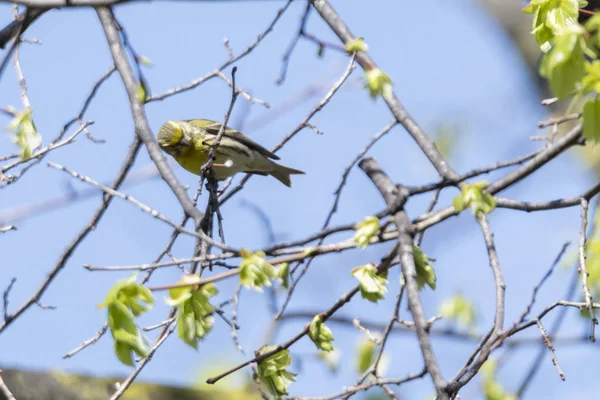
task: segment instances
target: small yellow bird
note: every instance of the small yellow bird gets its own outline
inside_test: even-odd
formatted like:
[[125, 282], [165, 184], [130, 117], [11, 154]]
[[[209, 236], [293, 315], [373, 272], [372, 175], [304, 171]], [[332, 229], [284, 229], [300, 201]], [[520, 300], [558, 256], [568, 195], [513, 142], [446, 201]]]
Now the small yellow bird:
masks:
[[[221, 140], [214, 153], [216, 157], [212, 165], [216, 180], [224, 180], [239, 172], [273, 176], [285, 185], [291, 187], [291, 174], [305, 174], [302, 171], [286, 167], [270, 160], [280, 160], [278, 156], [253, 141], [233, 128], [225, 127]], [[214, 121], [202, 119], [167, 121], [159, 130], [157, 136], [158, 143], [163, 150], [174, 158], [182, 167], [196, 175], [200, 175], [202, 166], [206, 163], [209, 156], [211, 146], [220, 131], [222, 124]]]

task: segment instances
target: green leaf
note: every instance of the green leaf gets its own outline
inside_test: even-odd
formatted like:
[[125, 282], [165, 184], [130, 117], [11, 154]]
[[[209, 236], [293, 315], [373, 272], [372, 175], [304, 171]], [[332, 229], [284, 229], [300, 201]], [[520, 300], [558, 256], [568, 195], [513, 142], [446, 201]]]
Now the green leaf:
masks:
[[239, 266], [240, 270], [239, 272], [241, 284], [247, 288], [251, 288], [259, 292], [263, 291], [261, 287], [262, 285], [270, 287], [273, 283], [269, 280], [276, 277], [276, 269], [265, 260], [265, 252], [259, 252], [253, 253], [243, 249], [241, 250], [242, 261]]
[[151, 309], [154, 301], [151, 291], [147, 288], [135, 281], [137, 274], [135, 274], [128, 278], [117, 281], [109, 291], [103, 303], [98, 306], [98, 308], [106, 307], [117, 302], [121, 303], [129, 309], [136, 316]]
[[357, 358], [356, 365], [357, 371], [361, 374], [365, 373], [373, 364], [375, 362], [376, 352], [376, 343], [369, 339], [367, 337], [359, 343], [357, 351]]
[[532, 27], [532, 31], [542, 51], [546, 52], [550, 49], [552, 40], [555, 36], [566, 30], [578, 25], [579, 0], [532, 0], [523, 10], [524, 13], [533, 14]]
[[323, 322], [322, 316], [316, 315], [313, 319], [310, 326], [308, 335], [318, 349], [328, 352], [334, 349], [331, 343], [334, 339], [332, 332]]
[[586, 75], [582, 78], [581, 83], [581, 93], [586, 94], [593, 91], [596, 91], [596, 93], [600, 93], [600, 61], [595, 60], [592, 62], [586, 62], [584, 65]]
[[[266, 358], [258, 363], [258, 372], [257, 377], [264, 386], [276, 399], [280, 399], [284, 395], [288, 395], [288, 386], [295, 381], [296, 374], [286, 371], [291, 364], [292, 359], [287, 349], [284, 349]], [[275, 345], [262, 346], [257, 352], [258, 355], [265, 354], [276, 349]]]
[[481, 212], [481, 213], [488, 214], [495, 209], [496, 204], [494, 197], [490, 194], [481, 192], [487, 187], [488, 183], [484, 181], [480, 181], [473, 184], [467, 184], [463, 186], [459, 195], [454, 198], [453, 203], [454, 208], [459, 212], [460, 212], [466, 208], [470, 208], [473, 214], [476, 215]]
[[375, 67], [368, 70], [365, 73], [366, 82], [365, 87], [369, 89], [369, 94], [372, 99], [375, 99], [379, 96], [387, 96], [391, 95], [392, 89], [392, 82], [389, 76], [380, 69]]
[[583, 36], [584, 30], [571, 29], [555, 37], [553, 43], [551, 50], [544, 55], [540, 67], [540, 74], [548, 79], [553, 93], [558, 99], [563, 99], [573, 94], [576, 89], [576, 84], [581, 80], [585, 73], [584, 50], [585, 44]]
[[597, 142], [600, 141], [600, 102], [599, 98], [594, 100], [590, 100], [586, 102], [583, 108], [583, 133], [585, 138], [593, 142]]
[[348, 53], [352, 53], [362, 51], [366, 51], [368, 50], [368, 46], [364, 40], [363, 38], [357, 38], [350, 40], [345, 44], [345, 48]]
[[380, 228], [380, 222], [378, 218], [374, 216], [367, 216], [363, 221], [356, 224], [355, 227], [356, 233], [355, 231], [354, 240], [357, 247], [362, 249], [366, 248], [369, 244], [372, 237], [376, 235]]
[[282, 285], [285, 289], [289, 289], [289, 279], [290, 275], [289, 270], [289, 263], [281, 263], [283, 264], [279, 264], [276, 270], [276, 277], [280, 280]]
[[153, 298], [151, 292], [144, 286], [135, 282], [136, 274], [131, 277], [118, 281], [109, 291], [103, 303], [97, 307], [102, 308], [106, 307], [108, 310], [108, 324], [114, 340], [115, 353], [120, 361], [125, 364], [131, 366], [133, 365], [133, 352], [142, 358], [148, 353], [148, 347], [140, 329], [135, 322], [135, 317], [138, 316], [152, 308], [153, 302]]
[[144, 104], [146, 102], [147, 94], [147, 89], [145, 84], [143, 80], [141, 80], [137, 88], [136, 93], [136, 97], [138, 101], [140, 104]]
[[440, 307], [440, 313], [447, 319], [453, 320], [470, 329], [476, 325], [476, 316], [474, 304], [467, 298], [459, 294], [443, 301]]
[[495, 380], [497, 365], [496, 361], [492, 359], [488, 359], [481, 368], [481, 374], [483, 381], [483, 392], [486, 400], [518, 400], [517, 396], [514, 394], [507, 393], [500, 383]]
[[384, 298], [387, 291], [386, 284], [389, 282], [385, 278], [377, 274], [377, 267], [373, 264], [368, 264], [354, 268], [351, 273], [359, 282], [361, 294], [363, 298], [369, 300], [367, 301], [376, 302]]
[[6, 128], [9, 131], [13, 133], [12, 140], [20, 149], [20, 155], [22, 160], [26, 160], [30, 159], [34, 150], [41, 145], [42, 140], [41, 136], [37, 131], [32, 116], [32, 109], [27, 109], [24, 111], [17, 113]]
[[435, 259], [429, 258], [420, 248], [413, 244], [413, 253], [417, 275], [417, 279], [418, 289], [421, 290], [427, 284], [432, 290], [436, 290], [436, 278], [434, 268], [430, 265], [430, 261], [435, 261]]
[[199, 275], [193, 274], [188, 274], [183, 277], [177, 284], [188, 284], [191, 286], [179, 287], [169, 289], [169, 293], [170, 297], [166, 299], [166, 303], [171, 306], [178, 306], [187, 300], [192, 297], [192, 294], [195, 290], [192, 284], [196, 284], [200, 282], [200, 278]]
[[[168, 304], [178, 307], [177, 324], [178, 336], [187, 344], [194, 348], [198, 347], [198, 341], [204, 338], [208, 332], [212, 329], [214, 322], [213, 316], [214, 308], [210, 302], [210, 297], [215, 296], [218, 292], [217, 288], [211, 283], [197, 287], [191, 286], [183, 288], [170, 289], [171, 298], [166, 300]], [[180, 281], [180, 283], [193, 283], [199, 281], [198, 275], [186, 275]]]

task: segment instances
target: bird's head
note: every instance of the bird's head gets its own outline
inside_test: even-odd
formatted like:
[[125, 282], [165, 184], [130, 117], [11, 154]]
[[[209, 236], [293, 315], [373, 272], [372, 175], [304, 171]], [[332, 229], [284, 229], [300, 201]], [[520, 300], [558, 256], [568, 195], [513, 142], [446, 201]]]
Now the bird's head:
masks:
[[157, 140], [161, 148], [168, 153], [175, 156], [183, 152], [190, 147], [191, 144], [184, 132], [185, 127], [185, 123], [178, 121], [168, 121], [162, 125], [157, 134]]

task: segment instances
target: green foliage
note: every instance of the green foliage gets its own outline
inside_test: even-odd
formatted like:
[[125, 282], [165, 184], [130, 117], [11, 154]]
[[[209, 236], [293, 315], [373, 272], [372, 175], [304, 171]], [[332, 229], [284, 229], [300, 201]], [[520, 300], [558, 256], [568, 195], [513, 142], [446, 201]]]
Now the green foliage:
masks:
[[467, 328], [474, 328], [477, 321], [475, 308], [472, 302], [464, 296], [458, 294], [443, 301], [440, 307], [440, 313], [446, 318], [457, 322]]
[[144, 104], [146, 102], [147, 96], [147, 88], [143, 80], [141, 80], [137, 88], [136, 93], [136, 97], [138, 101], [140, 104]]
[[593, 297], [598, 297], [600, 294], [600, 237], [596, 235], [589, 239], [586, 245], [586, 269], [588, 273], [588, 284], [590, 288], [591, 293]]
[[551, 40], [556, 36], [573, 25], [577, 25], [578, 14], [580, 6], [580, 0], [532, 0], [522, 11], [534, 15], [532, 26], [532, 31], [542, 51], [546, 52], [551, 48]]
[[374, 216], [368, 216], [362, 221], [356, 224], [355, 227], [356, 233], [355, 231], [354, 240], [357, 247], [362, 249], [366, 248], [369, 244], [372, 237], [376, 235], [380, 228], [380, 222], [378, 218]]
[[276, 270], [276, 278], [280, 280], [282, 285], [285, 289], [289, 289], [289, 279], [290, 275], [289, 268], [289, 263], [281, 263], [283, 264], [279, 264]]
[[375, 361], [377, 344], [374, 341], [367, 338], [365, 338], [358, 344], [356, 365], [357, 371], [361, 374], [365, 373], [373, 364]]
[[476, 215], [481, 212], [482, 213], [487, 214], [494, 210], [496, 203], [492, 195], [487, 193], [483, 193], [483, 191], [489, 184], [485, 181], [481, 181], [473, 184], [465, 184], [462, 188], [460, 194], [454, 198], [453, 203], [455, 209], [459, 212], [463, 211], [466, 208], [470, 208], [473, 214]]
[[356, 38], [349, 41], [345, 43], [345, 48], [348, 53], [352, 53], [362, 51], [366, 51], [368, 50], [368, 46], [364, 40], [363, 38]]
[[391, 78], [380, 69], [376, 67], [370, 69], [365, 72], [365, 76], [366, 82], [365, 87], [369, 89], [369, 94], [372, 99], [375, 99], [379, 96], [387, 96], [391, 95], [392, 91], [392, 83]]
[[[286, 371], [291, 364], [292, 359], [287, 348], [270, 356], [258, 363], [258, 372], [257, 376], [260, 381], [265, 387], [276, 399], [280, 399], [284, 395], [288, 395], [287, 389], [290, 384], [295, 381], [296, 374]], [[274, 345], [267, 345], [258, 350], [258, 355], [264, 354], [274, 350], [278, 347]]]
[[585, 138], [590, 140], [596, 142], [600, 141], [600, 99], [594, 99], [586, 102], [583, 109], [583, 133]]
[[255, 253], [242, 249], [241, 253], [242, 259], [239, 272], [241, 284], [247, 288], [251, 288], [259, 292], [263, 291], [261, 287], [262, 285], [270, 287], [272, 284], [270, 279], [277, 277], [277, 272], [274, 266], [265, 261], [265, 253], [260, 251]]
[[[198, 340], [204, 338], [207, 333], [211, 330], [214, 322], [212, 315], [214, 309], [210, 302], [210, 298], [218, 293], [217, 288], [212, 284], [207, 284], [200, 287], [190, 286], [169, 289], [170, 298], [166, 300], [167, 304], [178, 308], [177, 321], [178, 336], [187, 344], [197, 349]], [[194, 274], [190, 274], [183, 277], [178, 283], [185, 284], [191, 284], [200, 282], [200, 277]]]
[[554, 38], [552, 47], [544, 56], [540, 65], [540, 74], [549, 80], [550, 86], [554, 95], [561, 99], [563, 99], [575, 93], [577, 88], [577, 84], [583, 77], [585, 73], [585, 69], [584, 54], [590, 51], [586, 46], [584, 36], [585, 30], [579, 25], [573, 25], [569, 30], [562, 33]]
[[495, 377], [496, 373], [497, 365], [496, 361], [492, 359], [488, 359], [481, 368], [481, 375], [483, 382], [483, 390], [486, 400], [518, 400], [517, 395], [508, 393], [506, 391], [500, 383], [496, 381]]
[[433, 268], [430, 264], [430, 260], [432, 262], [436, 260], [428, 257], [420, 248], [413, 244], [413, 256], [414, 256], [417, 278], [418, 289], [421, 290], [426, 284], [434, 291], [436, 287], [436, 279], [435, 272]]
[[37, 131], [32, 116], [32, 109], [27, 109], [17, 113], [6, 128], [9, 131], [13, 133], [12, 142], [20, 148], [20, 155], [22, 160], [28, 160], [36, 148], [41, 145], [42, 140], [41, 136]]
[[99, 308], [108, 307], [108, 324], [114, 339], [115, 352], [119, 360], [126, 365], [133, 366], [132, 351], [141, 357], [145, 356], [148, 352], [148, 348], [141, 331], [133, 319], [152, 308], [154, 300], [150, 290], [135, 281], [136, 277], [135, 275], [129, 278], [118, 281], [109, 291], [104, 302], [97, 307]]
[[372, 302], [376, 302], [384, 298], [387, 291], [386, 284], [388, 283], [387, 276], [387, 271], [378, 275], [376, 266], [373, 264], [362, 265], [351, 270], [351, 274], [359, 281], [361, 294], [363, 298]]
[[331, 342], [334, 341], [334, 338], [331, 330], [323, 323], [323, 319], [321, 315], [316, 315], [311, 322], [308, 335], [318, 349], [328, 352], [332, 351], [334, 348]]

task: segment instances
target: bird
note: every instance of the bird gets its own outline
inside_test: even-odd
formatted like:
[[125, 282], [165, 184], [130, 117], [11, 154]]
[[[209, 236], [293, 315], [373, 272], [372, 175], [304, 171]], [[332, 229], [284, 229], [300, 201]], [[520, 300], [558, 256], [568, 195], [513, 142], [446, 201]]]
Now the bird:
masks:
[[[300, 174], [306, 174], [302, 171], [287, 167], [272, 161], [281, 159], [277, 155], [253, 141], [235, 129], [226, 126], [220, 141], [214, 152], [215, 157], [211, 166], [216, 180], [224, 180], [240, 172], [262, 175], [271, 175], [285, 185], [291, 187], [291, 175]], [[162, 125], [157, 134], [157, 140], [160, 148], [175, 159], [186, 170], [197, 175], [201, 175], [203, 166], [207, 163], [210, 153], [211, 146], [217, 137], [223, 125], [218, 122], [206, 119], [193, 119], [189, 120], [169, 120]]]

